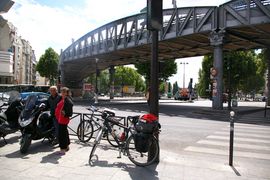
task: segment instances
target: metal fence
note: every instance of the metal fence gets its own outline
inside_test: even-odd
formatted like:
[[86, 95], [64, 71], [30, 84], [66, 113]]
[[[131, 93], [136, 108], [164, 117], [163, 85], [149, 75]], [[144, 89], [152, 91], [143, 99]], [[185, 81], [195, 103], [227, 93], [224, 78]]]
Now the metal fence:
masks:
[[[69, 125], [68, 127], [69, 131], [69, 135], [76, 136], [77, 136], [78, 125], [82, 122], [85, 121], [90, 121], [94, 120], [91, 113], [83, 113], [73, 112], [73, 116], [70, 118], [71, 122], [70, 125], [72, 122], [72, 120], [79, 119], [79, 123], [76, 127], [76, 129], [74, 129]], [[129, 125], [128, 119], [126, 117], [120, 116], [115, 116], [114, 118], [118, 120], [120, 122], [122, 121], [121, 125], [122, 123], [123, 125], [128, 127]], [[80, 132], [84, 132], [84, 126], [81, 126]], [[102, 119], [101, 116], [102, 115], [96, 114], [93, 115], [96, 117], [100, 116], [100, 119]], [[94, 132], [98, 130], [98, 129], [94, 127]], [[91, 137], [94, 138], [94, 137], [95, 136]]]

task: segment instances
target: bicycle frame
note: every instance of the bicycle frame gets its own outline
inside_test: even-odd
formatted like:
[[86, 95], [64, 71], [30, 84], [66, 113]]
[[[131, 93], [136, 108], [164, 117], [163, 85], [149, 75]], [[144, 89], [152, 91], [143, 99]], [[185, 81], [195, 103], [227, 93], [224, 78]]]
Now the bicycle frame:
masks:
[[[126, 126], [117, 121], [111, 120], [110, 119], [110, 118], [114, 118], [116, 117], [111, 117], [109, 118], [105, 118], [103, 124], [102, 128], [99, 131], [97, 135], [94, 143], [97, 144], [99, 144], [104, 133], [107, 131], [107, 133], [110, 133], [117, 144], [118, 146], [119, 151], [119, 155], [118, 158], [121, 158], [121, 153], [123, 152], [124, 155], [126, 155], [125, 152], [126, 148], [125, 148], [128, 135], [128, 133], [129, 133], [133, 134], [131, 130], [131, 127]], [[120, 127], [124, 129], [125, 135], [126, 137], [124, 141], [119, 141], [119, 140], [115, 134], [110, 124], [111, 122], [112, 124]], [[89, 162], [94, 155], [94, 152], [96, 148], [96, 146], [95, 144], [90, 155], [89, 160]]]

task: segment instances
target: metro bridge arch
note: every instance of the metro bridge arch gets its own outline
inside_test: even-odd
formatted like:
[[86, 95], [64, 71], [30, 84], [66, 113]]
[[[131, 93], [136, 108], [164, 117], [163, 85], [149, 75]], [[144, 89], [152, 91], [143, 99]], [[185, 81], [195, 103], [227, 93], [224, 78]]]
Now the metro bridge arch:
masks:
[[[233, 0], [219, 6], [201, 7], [189, 7], [163, 10], [163, 27], [159, 34], [159, 60], [173, 59], [187, 57], [201, 56], [214, 53], [214, 62], [213, 66], [218, 72], [216, 79], [217, 81], [217, 91], [213, 103], [213, 108], [222, 109], [222, 79], [223, 71], [222, 62], [223, 52], [229, 51], [253, 49], [270, 47], [270, 0]], [[62, 83], [72, 88], [81, 88], [82, 80], [90, 74], [96, 72], [96, 59], [99, 59], [98, 64], [98, 69], [102, 70], [113, 66], [131, 64], [140, 61], [149, 61], [151, 57], [150, 47], [151, 35], [146, 28], [146, 13], [141, 13], [135, 15], [123, 18], [104, 25], [86, 34], [74, 42], [67, 48], [61, 52], [60, 61], [60, 67]]]

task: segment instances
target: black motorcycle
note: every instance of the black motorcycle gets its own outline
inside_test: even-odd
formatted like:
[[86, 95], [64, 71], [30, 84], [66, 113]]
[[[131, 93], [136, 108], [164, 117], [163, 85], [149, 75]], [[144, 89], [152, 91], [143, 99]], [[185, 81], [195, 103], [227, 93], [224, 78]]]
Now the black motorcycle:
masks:
[[0, 113], [0, 138], [3, 138], [5, 143], [7, 144], [5, 137], [6, 135], [14, 133], [20, 129], [20, 126], [18, 122], [18, 118], [22, 109], [23, 105], [22, 100], [21, 102], [20, 94], [16, 91], [12, 91], [10, 92], [4, 93], [3, 98], [8, 101], [6, 102], [5, 102], [0, 106], [0, 110], [2, 110], [3, 107], [8, 106], [8, 107], [5, 111]]
[[43, 138], [47, 138], [51, 143], [55, 137], [54, 138], [53, 130], [54, 132], [53, 120], [50, 116], [50, 112], [48, 111], [44, 111], [45, 109], [45, 104], [42, 102], [38, 101], [37, 96], [35, 95], [30, 95], [26, 100], [24, 108], [19, 117], [19, 123], [22, 129], [22, 137], [20, 143], [20, 152], [22, 153], [26, 153], [30, 145], [32, 140], [38, 140]]

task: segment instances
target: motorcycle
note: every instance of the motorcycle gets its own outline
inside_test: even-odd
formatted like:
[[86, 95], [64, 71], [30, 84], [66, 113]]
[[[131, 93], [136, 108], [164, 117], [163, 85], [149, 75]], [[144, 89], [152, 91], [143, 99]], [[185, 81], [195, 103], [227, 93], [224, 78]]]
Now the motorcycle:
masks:
[[18, 122], [18, 118], [22, 109], [23, 105], [22, 101], [21, 100], [19, 92], [15, 91], [9, 91], [11, 92], [4, 93], [2, 99], [8, 100], [8, 102], [4, 102], [0, 107], [1, 111], [3, 106], [8, 106], [8, 107], [5, 111], [0, 113], [0, 138], [3, 138], [5, 143], [7, 144], [7, 142], [5, 138], [6, 135], [14, 133], [19, 130], [20, 130], [20, 127]]
[[30, 95], [26, 100], [24, 108], [21, 113], [18, 120], [20, 125], [22, 129], [22, 137], [20, 143], [20, 152], [23, 153], [23, 154], [27, 152], [32, 140], [38, 140], [43, 138], [43, 139], [47, 138], [51, 143], [55, 137], [54, 136], [53, 132], [54, 128], [53, 124], [53, 120], [50, 116], [50, 112], [45, 110], [46, 105], [42, 102], [39, 102], [36, 95]]

